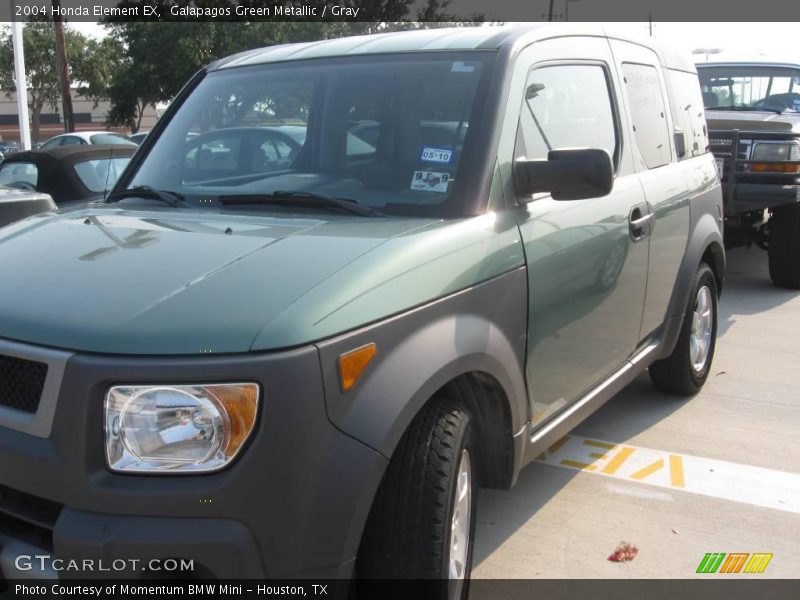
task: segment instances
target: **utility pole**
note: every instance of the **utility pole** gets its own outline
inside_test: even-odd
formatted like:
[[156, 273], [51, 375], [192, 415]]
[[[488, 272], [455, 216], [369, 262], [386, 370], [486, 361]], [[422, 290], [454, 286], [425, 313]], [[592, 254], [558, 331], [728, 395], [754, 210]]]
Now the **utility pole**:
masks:
[[12, 38], [14, 61], [18, 118], [21, 148], [23, 150], [29, 150], [31, 147], [31, 140], [27, 94], [27, 80], [25, 70], [22, 23], [14, 17], [14, 12], [13, 3], [11, 3], [12, 25]]
[[61, 4], [60, 0], [52, 0], [53, 16], [53, 22], [55, 33], [57, 65], [61, 89], [64, 126], [65, 133], [73, 132], [75, 129], [69, 73], [69, 69], [66, 50], [66, 44], [63, 19], [60, 13]]
[[554, 13], [554, 0], [550, 0], [549, 4], [548, 21], [553, 21]]

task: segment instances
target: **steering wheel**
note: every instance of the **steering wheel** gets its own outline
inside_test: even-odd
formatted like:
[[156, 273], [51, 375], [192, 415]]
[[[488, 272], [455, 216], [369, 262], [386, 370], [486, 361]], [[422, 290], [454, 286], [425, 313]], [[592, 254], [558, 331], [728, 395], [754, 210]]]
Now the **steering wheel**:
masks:
[[782, 93], [768, 96], [752, 104], [753, 108], [763, 108], [775, 110], [779, 110], [794, 109], [798, 102], [800, 102], [800, 94], [796, 93]]
[[11, 188], [24, 190], [29, 191], [36, 191], [36, 187], [32, 183], [25, 181], [19, 180], [21, 181], [15, 181], [8, 184], [7, 183], [7, 187]]

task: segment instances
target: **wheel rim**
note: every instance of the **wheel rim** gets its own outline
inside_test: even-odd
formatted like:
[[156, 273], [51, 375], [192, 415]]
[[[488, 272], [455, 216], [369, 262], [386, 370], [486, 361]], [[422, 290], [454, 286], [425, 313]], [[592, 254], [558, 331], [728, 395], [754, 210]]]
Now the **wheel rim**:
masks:
[[714, 318], [714, 309], [711, 290], [707, 286], [703, 286], [698, 291], [693, 314], [690, 341], [690, 358], [694, 371], [698, 373], [704, 369], [707, 363], [711, 348]]
[[472, 476], [471, 459], [468, 451], [464, 449], [462, 453], [458, 468], [451, 523], [450, 539], [448, 555], [448, 573], [449, 583], [448, 596], [451, 600], [459, 598], [463, 587], [469, 554], [471, 519], [472, 485]]

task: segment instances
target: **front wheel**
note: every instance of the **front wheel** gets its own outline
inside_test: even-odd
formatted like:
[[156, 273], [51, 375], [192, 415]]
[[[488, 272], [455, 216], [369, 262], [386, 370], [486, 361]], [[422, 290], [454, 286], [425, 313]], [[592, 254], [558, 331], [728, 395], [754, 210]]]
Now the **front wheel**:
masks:
[[714, 273], [707, 264], [703, 263], [699, 266], [694, 279], [693, 292], [684, 319], [680, 335], [672, 354], [665, 359], [654, 362], [649, 368], [650, 377], [656, 387], [665, 392], [683, 395], [693, 395], [701, 389], [708, 376], [714, 353], [716, 340], [718, 313], [718, 292]]
[[792, 205], [773, 209], [768, 225], [768, 253], [770, 278], [775, 286], [790, 289], [800, 289], [800, 205]]
[[390, 579], [394, 578], [426, 580], [433, 586], [433, 597], [439, 600], [461, 600], [467, 597], [472, 560], [475, 524], [477, 477], [472, 417], [463, 404], [447, 399], [432, 401], [420, 412], [402, 438], [385, 473], [369, 516], [363, 537], [356, 568], [357, 577], [367, 579]]

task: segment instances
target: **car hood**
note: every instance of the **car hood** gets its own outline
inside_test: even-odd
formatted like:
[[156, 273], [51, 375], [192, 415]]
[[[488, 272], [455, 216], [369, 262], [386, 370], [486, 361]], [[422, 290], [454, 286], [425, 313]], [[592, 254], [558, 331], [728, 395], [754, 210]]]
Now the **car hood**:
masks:
[[[233, 353], [291, 347], [329, 336], [466, 286], [521, 262], [521, 250], [479, 273], [469, 267], [486, 256], [492, 228], [452, 224], [429, 218], [364, 218], [355, 216], [281, 215], [232, 211], [156, 209], [132, 211], [119, 208], [83, 206], [37, 215], [0, 230], [0, 338], [81, 351], [120, 354], [172, 354]], [[448, 270], [449, 277], [432, 277], [432, 268]]]
[[735, 129], [754, 131], [762, 130], [795, 132], [800, 131], [800, 113], [787, 113], [779, 114], [769, 111], [749, 111], [745, 112], [723, 111], [708, 109], [705, 114], [710, 129], [730, 130]]

